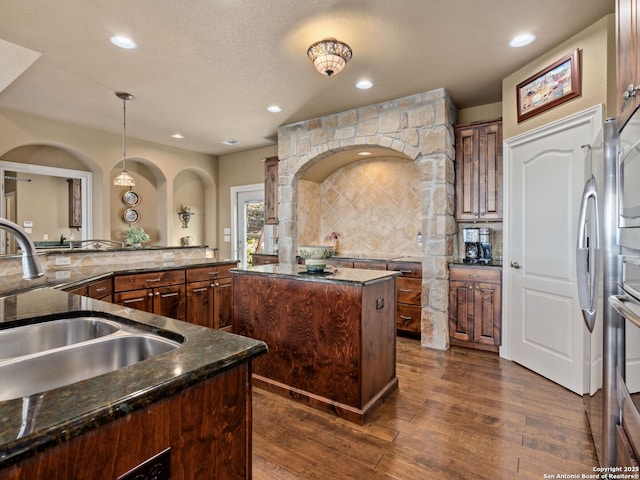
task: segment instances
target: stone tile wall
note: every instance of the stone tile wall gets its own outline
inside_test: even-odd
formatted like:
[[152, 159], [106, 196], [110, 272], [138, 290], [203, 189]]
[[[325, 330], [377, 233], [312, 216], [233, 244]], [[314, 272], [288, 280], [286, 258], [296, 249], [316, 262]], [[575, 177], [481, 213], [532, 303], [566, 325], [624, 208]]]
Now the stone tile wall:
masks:
[[300, 175], [310, 166], [335, 153], [350, 149], [376, 146], [402, 153], [415, 162], [418, 170], [420, 186], [423, 275], [423, 291], [428, 292], [426, 304], [422, 304], [422, 345], [441, 349], [448, 348], [448, 264], [453, 258], [457, 227], [454, 217], [454, 146], [453, 127], [456, 117], [455, 109], [444, 88], [280, 127], [278, 133], [279, 179], [279, 261], [290, 265], [295, 262], [299, 224], [297, 204]]

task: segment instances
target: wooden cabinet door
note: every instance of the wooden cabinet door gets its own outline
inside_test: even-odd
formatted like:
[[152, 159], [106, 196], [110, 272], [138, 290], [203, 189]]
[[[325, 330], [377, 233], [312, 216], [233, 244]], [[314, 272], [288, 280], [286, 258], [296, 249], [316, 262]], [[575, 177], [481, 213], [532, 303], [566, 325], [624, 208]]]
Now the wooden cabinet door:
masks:
[[489, 283], [477, 283], [474, 285], [473, 314], [473, 342], [493, 346], [499, 346], [501, 343], [501, 286]]
[[153, 313], [153, 291], [150, 289], [142, 289], [140, 290], [136, 290], [121, 292], [114, 294], [114, 303], [139, 310]]
[[178, 285], [176, 286], [172, 286], [160, 287], [153, 289], [153, 313], [169, 317], [180, 320], [185, 320], [186, 309], [185, 306], [185, 285]]
[[213, 313], [213, 285], [211, 281], [202, 281], [187, 284], [186, 320], [191, 323], [211, 328], [214, 328]]
[[625, 98], [625, 92], [630, 88], [638, 87], [640, 83], [640, 74], [637, 64], [640, 59], [639, 12], [638, 0], [617, 0], [616, 11], [617, 57], [617, 91], [618, 127], [621, 128], [640, 102], [640, 92]]
[[455, 171], [456, 219], [461, 222], [470, 221], [501, 221], [503, 216], [502, 185], [502, 172], [503, 152], [502, 145], [502, 121], [492, 121], [455, 127]]
[[493, 123], [480, 128], [479, 140], [478, 167], [478, 217], [481, 221], [498, 220], [502, 220], [503, 215], [502, 186], [502, 163], [503, 158], [502, 151], [502, 127], [501, 123]]
[[449, 306], [449, 320], [450, 338], [453, 340], [458, 340], [466, 342], [472, 341], [473, 337], [473, 322], [474, 294], [473, 283], [458, 281], [450, 281]]
[[479, 142], [479, 130], [474, 127], [456, 129], [455, 142], [455, 171], [456, 219], [459, 221], [472, 221], [477, 219], [479, 211], [478, 206], [478, 180], [479, 176], [478, 169], [479, 167], [477, 155]]
[[214, 328], [225, 330], [232, 330], [233, 312], [232, 285], [232, 278], [222, 278], [215, 282], [213, 289]]

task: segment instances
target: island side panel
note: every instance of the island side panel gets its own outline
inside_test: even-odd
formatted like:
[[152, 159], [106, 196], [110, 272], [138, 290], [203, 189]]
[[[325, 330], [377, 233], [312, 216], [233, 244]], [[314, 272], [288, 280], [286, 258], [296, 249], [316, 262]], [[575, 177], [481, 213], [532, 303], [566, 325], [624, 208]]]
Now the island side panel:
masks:
[[253, 361], [253, 373], [293, 388], [360, 409], [362, 407], [361, 388], [361, 344], [362, 286], [308, 281], [249, 274], [234, 274], [233, 281], [234, 313], [234, 332], [264, 341], [268, 345], [269, 353]]
[[374, 400], [381, 401], [380, 395], [389, 393], [397, 388], [396, 365], [396, 283], [394, 278], [370, 285], [363, 289], [362, 302], [362, 406]]
[[246, 480], [252, 479], [251, 430], [251, 364], [247, 362], [212, 378], [111, 422], [76, 438], [63, 442], [21, 462], [0, 470], [0, 480], [46, 479], [51, 480], [89, 479], [96, 480], [113, 480], [166, 448], [171, 447], [171, 480], [213, 479]]

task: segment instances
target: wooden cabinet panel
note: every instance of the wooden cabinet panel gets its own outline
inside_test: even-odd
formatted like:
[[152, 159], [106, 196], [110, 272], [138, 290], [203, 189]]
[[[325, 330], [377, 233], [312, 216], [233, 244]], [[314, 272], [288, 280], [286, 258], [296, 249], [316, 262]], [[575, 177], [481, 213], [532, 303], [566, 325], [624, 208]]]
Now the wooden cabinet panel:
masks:
[[387, 270], [399, 271], [402, 273], [402, 277], [421, 278], [422, 276], [422, 266], [420, 263], [400, 262], [388, 262], [387, 265]]
[[232, 330], [233, 314], [232, 281], [232, 278], [221, 278], [215, 285], [213, 290], [214, 294], [214, 299], [213, 303], [214, 311], [214, 322], [215, 328], [223, 330]]
[[139, 290], [135, 290], [123, 292], [118, 292], [114, 294], [114, 303], [139, 310], [153, 313], [153, 292], [149, 289], [143, 289]]
[[420, 279], [407, 277], [402, 277], [396, 278], [397, 294], [397, 302], [406, 304], [417, 305], [421, 305], [421, 299], [422, 283]]
[[617, 101], [618, 127], [621, 128], [640, 103], [640, 92], [633, 90], [640, 86], [640, 67], [638, 63], [640, 59], [640, 6], [638, 0], [617, 0], [616, 9], [617, 66]]
[[252, 254], [252, 264], [253, 266], [273, 264], [278, 264], [279, 260], [278, 255], [272, 254]]
[[193, 282], [209, 280], [209, 281], [224, 277], [230, 277], [231, 275], [230, 269], [237, 267], [237, 263], [235, 263], [212, 266], [189, 268], [186, 272], [186, 282]]
[[113, 284], [112, 278], [108, 278], [91, 283], [88, 286], [88, 290], [87, 295], [91, 298], [97, 299], [105, 301], [112, 302]]
[[455, 127], [455, 153], [456, 217], [457, 221], [502, 221], [503, 209], [502, 195], [503, 191], [502, 166], [503, 159], [502, 144], [502, 120], [487, 122], [481, 122], [465, 125], [459, 125]]
[[421, 307], [416, 305], [397, 304], [396, 323], [396, 328], [400, 331], [414, 333], [419, 333], [421, 330]]
[[387, 263], [385, 262], [357, 260], [353, 260], [353, 268], [363, 269], [378, 270], [387, 270]]
[[212, 281], [201, 281], [187, 284], [187, 292], [186, 315], [187, 321], [194, 324], [205, 326], [210, 328], [214, 328], [213, 317], [213, 297], [211, 293], [212, 285]]
[[278, 224], [277, 208], [278, 202], [277, 194], [278, 184], [278, 157], [271, 157], [264, 159], [265, 173], [265, 202], [264, 206], [265, 216], [265, 224], [269, 225]]
[[153, 313], [169, 317], [180, 320], [185, 320], [186, 310], [185, 312], [186, 298], [185, 287], [184, 284], [178, 285], [154, 288], [153, 291]]
[[493, 351], [497, 351], [501, 343], [501, 270], [493, 267], [463, 266], [450, 266], [449, 308], [449, 320], [450, 340], [452, 344], [465, 346]]
[[114, 290], [117, 292], [147, 288], [152, 288], [161, 286], [185, 284], [185, 270], [168, 270], [166, 271], [159, 271], [146, 273], [117, 275], [114, 279]]
[[229, 264], [192, 268], [186, 270], [187, 286], [187, 297], [186, 318], [189, 322], [212, 328], [231, 331], [232, 327], [232, 315], [233, 311], [232, 296], [232, 280], [230, 270], [238, 264], [234, 262]]

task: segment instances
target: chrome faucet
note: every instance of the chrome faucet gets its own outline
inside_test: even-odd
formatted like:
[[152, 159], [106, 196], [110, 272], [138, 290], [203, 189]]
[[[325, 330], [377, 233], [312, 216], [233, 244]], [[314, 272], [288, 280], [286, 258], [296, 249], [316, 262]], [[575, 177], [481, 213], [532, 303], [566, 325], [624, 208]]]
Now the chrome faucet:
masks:
[[37, 257], [35, 245], [28, 236], [26, 232], [18, 225], [4, 218], [0, 218], [0, 228], [12, 233], [15, 237], [22, 251], [22, 256], [23, 278], [28, 279], [34, 279], [43, 275], [43, 270]]

